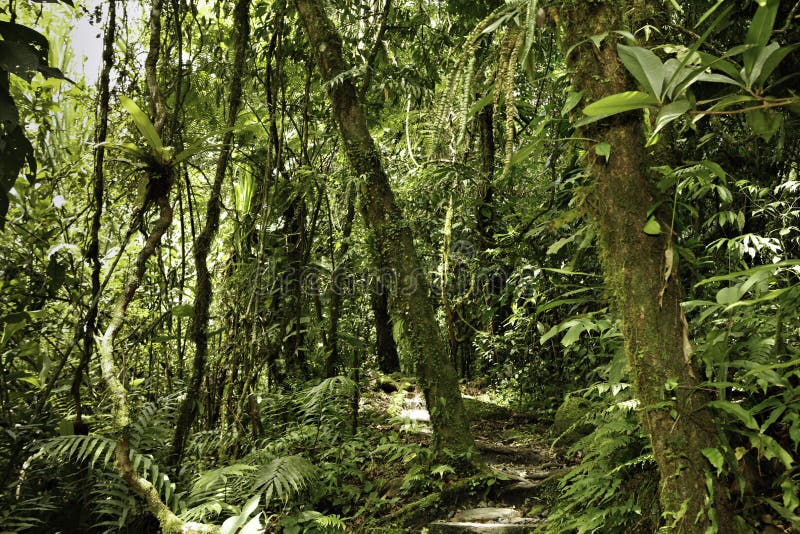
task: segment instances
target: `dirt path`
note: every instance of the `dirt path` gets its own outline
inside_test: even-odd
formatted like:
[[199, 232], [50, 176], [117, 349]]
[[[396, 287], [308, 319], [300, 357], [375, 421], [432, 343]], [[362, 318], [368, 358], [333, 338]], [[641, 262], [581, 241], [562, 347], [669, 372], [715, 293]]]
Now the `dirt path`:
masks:
[[[473, 503], [471, 507], [453, 506], [447, 520], [431, 522], [428, 529], [429, 534], [460, 532], [533, 532], [545, 519], [557, 486], [558, 477], [564, 473], [566, 466], [564, 461], [552, 447], [547, 427], [530, 416], [520, 415], [492, 403], [465, 396], [465, 403], [473, 421], [472, 430], [483, 459], [489, 469], [498, 474], [498, 490]], [[430, 434], [429, 415], [420, 394], [413, 392], [405, 392], [399, 415], [406, 429], [423, 434]]]

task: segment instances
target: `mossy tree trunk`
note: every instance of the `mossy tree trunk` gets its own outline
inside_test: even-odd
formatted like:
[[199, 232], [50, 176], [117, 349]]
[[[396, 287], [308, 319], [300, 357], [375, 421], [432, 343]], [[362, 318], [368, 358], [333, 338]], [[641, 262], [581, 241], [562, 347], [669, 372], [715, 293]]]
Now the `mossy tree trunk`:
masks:
[[[213, 240], [216, 235], [221, 211], [221, 191], [231, 153], [233, 131], [227, 131], [224, 136], [221, 150], [216, 163], [215, 176], [209, 196], [204, 227], [195, 242], [194, 253], [197, 280], [193, 307], [194, 311], [190, 333], [195, 346], [195, 352], [192, 373], [186, 397], [181, 405], [173, 441], [170, 459], [175, 466], [179, 466], [187, 434], [196, 416], [208, 352], [208, 326], [210, 317], [209, 312], [213, 293], [207, 259]], [[241, 106], [245, 60], [249, 43], [249, 10], [250, 0], [238, 0], [234, 9], [235, 53], [228, 106], [227, 128], [233, 128]]]
[[[722, 436], [707, 405], [709, 398], [700, 386], [702, 375], [695, 367], [688, 337], [686, 320], [680, 305], [681, 291], [676, 273], [671, 264], [671, 237], [667, 232], [658, 236], [647, 235], [642, 230], [655, 199], [647, 173], [648, 166], [640, 117], [637, 113], [625, 113], [584, 127], [578, 136], [588, 139], [585, 164], [592, 177], [593, 195], [588, 204], [597, 224], [606, 281], [622, 321], [626, 352], [641, 405], [640, 417], [650, 439], [660, 474], [660, 500], [664, 511], [665, 529], [671, 532], [704, 533], [715, 521], [720, 532], [735, 532], [726, 487], [709, 472], [710, 466], [701, 452], [704, 448], [721, 446]], [[589, 2], [565, 2], [562, 14], [565, 30], [564, 50], [580, 42], [568, 59], [575, 89], [584, 92], [583, 103], [590, 103], [609, 95], [632, 89], [629, 76], [617, 56], [615, 36], [611, 33], [597, 49], [588, 40], [590, 36], [625, 27], [624, 16], [635, 15], [635, 3], [601, 0]], [[612, 146], [608, 162], [594, 154], [593, 144], [605, 141]]]
[[328, 94], [344, 145], [346, 155], [355, 175], [361, 180], [361, 204], [367, 223], [375, 237], [379, 265], [390, 271], [396, 285], [390, 293], [390, 303], [403, 323], [403, 331], [416, 357], [417, 375], [424, 392], [434, 432], [434, 447], [438, 452], [445, 448], [461, 451], [472, 448], [474, 444], [461, 397], [456, 373], [448, 358], [448, 350], [440, 335], [429, 293], [428, 282], [417, 258], [410, 229], [396, 203], [378, 151], [368, 128], [362, 103], [351, 80], [345, 74], [349, 69], [342, 55], [342, 41], [328, 17], [320, 0], [295, 0], [298, 12], [316, 58], [323, 79], [327, 84]]

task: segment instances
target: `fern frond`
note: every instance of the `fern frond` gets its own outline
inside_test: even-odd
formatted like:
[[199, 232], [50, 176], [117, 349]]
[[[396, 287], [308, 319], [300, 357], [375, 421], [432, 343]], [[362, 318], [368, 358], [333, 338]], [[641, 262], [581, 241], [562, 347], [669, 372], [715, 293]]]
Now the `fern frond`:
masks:
[[317, 468], [309, 461], [301, 456], [294, 455], [277, 458], [261, 468], [256, 475], [252, 491], [264, 491], [266, 502], [270, 502], [274, 498], [284, 499], [305, 489], [311, 482], [317, 478]]
[[[102, 469], [115, 469], [112, 462], [116, 446], [116, 441], [103, 436], [91, 435], [68, 435], [51, 438], [42, 442], [39, 451], [36, 455], [66, 459], [78, 463], [89, 463], [91, 468], [95, 468], [98, 461], [102, 460], [98, 466]], [[141, 454], [131, 449], [130, 458], [134, 469], [148, 480], [164, 498], [165, 502], [174, 510], [179, 511], [183, 510], [182, 494], [175, 493], [176, 485], [170, 481], [168, 476], [160, 471], [152, 456]]]
[[21, 501], [13, 502], [4, 510], [0, 511], [0, 525], [4, 534], [7, 532], [12, 533], [28, 531], [42, 531], [44, 525], [41, 518], [47, 512], [55, 510], [57, 507], [47, 502], [41, 497], [35, 497]]

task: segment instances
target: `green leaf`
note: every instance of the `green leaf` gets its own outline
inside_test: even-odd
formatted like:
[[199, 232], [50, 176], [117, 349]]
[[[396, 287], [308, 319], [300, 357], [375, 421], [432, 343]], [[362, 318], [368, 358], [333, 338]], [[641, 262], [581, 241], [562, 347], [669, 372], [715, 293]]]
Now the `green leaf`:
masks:
[[601, 99], [587, 106], [583, 110], [583, 114], [593, 119], [589, 121], [581, 121], [581, 125], [623, 112], [640, 109], [652, 106], [656, 106], [660, 103], [656, 98], [640, 91], [627, 91], [629, 92], [618, 93]]
[[705, 448], [700, 451], [709, 461], [713, 467], [717, 468], [717, 475], [721, 475], [724, 465], [724, 457], [718, 449], [714, 448]]
[[767, 460], [771, 460], [776, 457], [782, 462], [787, 470], [791, 470], [794, 463], [792, 455], [783, 448], [775, 439], [768, 435], [762, 434], [750, 435], [751, 445], [759, 450]]
[[756, 109], [746, 113], [746, 118], [748, 125], [754, 133], [765, 141], [769, 141], [780, 128], [783, 122], [783, 115], [779, 112], [770, 110]]
[[263, 532], [263, 529], [261, 524], [261, 520], [260, 513], [247, 522], [241, 529], [238, 534], [259, 534]]
[[652, 135], [654, 136], [667, 125], [682, 116], [692, 107], [689, 101], [685, 99], [680, 100], [677, 100], [663, 107], [656, 118], [656, 125]]
[[756, 83], [759, 85], [763, 85], [785, 57], [790, 53], [795, 51], [800, 47], [800, 43], [796, 43], [789, 46], [781, 47], [775, 50], [765, 59]]
[[718, 304], [723, 305], [729, 305], [734, 303], [740, 300], [743, 295], [739, 287], [737, 286], [732, 286], [730, 287], [726, 287], [719, 290], [716, 295], [716, 300]]
[[654, 217], [650, 217], [645, 224], [642, 230], [645, 234], [653, 236], [660, 235], [662, 232], [660, 223]]
[[760, 53], [760, 48], [765, 46], [769, 41], [775, 21], [779, 4], [779, 0], [768, 0], [758, 8], [749, 27], [748, 31], [745, 38], [745, 44], [754, 45], [754, 47], [744, 52], [743, 57], [745, 72], [749, 74], [753, 72], [753, 68]]
[[537, 148], [541, 145], [541, 139], [537, 139], [532, 142], [516, 151], [512, 156], [511, 160], [511, 164], [514, 165], [528, 158], [534, 151]]
[[664, 66], [659, 58], [651, 51], [645, 48], [618, 44], [617, 48], [620, 59], [627, 69], [649, 94], [660, 101], [662, 94], [662, 88], [665, 74], [664, 70]]
[[708, 403], [709, 406], [720, 410], [727, 413], [740, 421], [749, 429], [756, 431], [759, 429], [758, 424], [751, 413], [738, 404], [723, 400], [715, 400]]
[[133, 120], [135, 125], [141, 134], [152, 148], [159, 151], [163, 148], [163, 144], [152, 123], [147, 116], [132, 99], [125, 96], [120, 96], [120, 101], [123, 106], [130, 115]]
[[611, 145], [604, 141], [595, 145], [595, 152], [598, 156], [603, 157], [608, 161], [610, 157], [611, 153]]
[[584, 96], [582, 91], [578, 92], [570, 91], [567, 96], [564, 104], [561, 111], [561, 116], [566, 116], [571, 110], [575, 108], [582, 98]]
[[580, 338], [580, 335], [588, 329], [585, 324], [579, 322], [579, 323], [572, 325], [564, 336], [561, 341], [562, 346], [568, 347]]

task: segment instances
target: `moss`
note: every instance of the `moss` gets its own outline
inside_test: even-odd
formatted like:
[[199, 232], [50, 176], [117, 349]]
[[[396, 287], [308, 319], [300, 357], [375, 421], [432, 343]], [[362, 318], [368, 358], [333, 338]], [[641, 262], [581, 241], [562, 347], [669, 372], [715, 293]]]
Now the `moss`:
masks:
[[508, 408], [491, 403], [472, 398], [463, 398], [464, 407], [471, 421], [480, 420], [500, 420], [510, 418], [513, 414]]
[[558, 440], [558, 444], [569, 446], [591, 433], [594, 428], [594, 426], [586, 422], [587, 416], [592, 411], [592, 404], [587, 400], [581, 397], [573, 396], [569, 396], [557, 410], [555, 414], [552, 430], [553, 434]]

